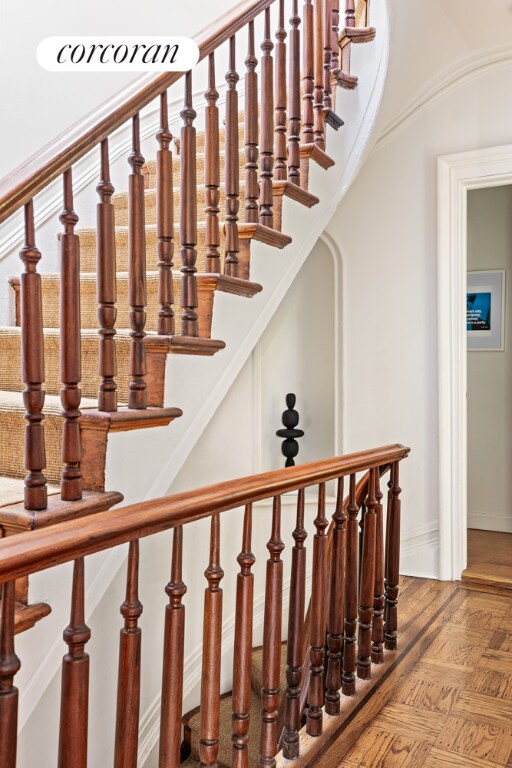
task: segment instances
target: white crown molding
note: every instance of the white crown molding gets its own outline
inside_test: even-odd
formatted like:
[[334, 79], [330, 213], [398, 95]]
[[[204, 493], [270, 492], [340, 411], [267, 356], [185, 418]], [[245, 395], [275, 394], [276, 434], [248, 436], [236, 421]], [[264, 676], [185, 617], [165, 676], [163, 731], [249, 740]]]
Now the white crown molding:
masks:
[[422, 90], [419, 95], [404, 108], [395, 119], [384, 128], [375, 145], [375, 149], [379, 149], [416, 119], [434, 103], [439, 100], [464, 83], [492, 71], [503, 68], [512, 64], [512, 46], [506, 46], [494, 49], [472, 54], [459, 60], [447, 69], [435, 75]]

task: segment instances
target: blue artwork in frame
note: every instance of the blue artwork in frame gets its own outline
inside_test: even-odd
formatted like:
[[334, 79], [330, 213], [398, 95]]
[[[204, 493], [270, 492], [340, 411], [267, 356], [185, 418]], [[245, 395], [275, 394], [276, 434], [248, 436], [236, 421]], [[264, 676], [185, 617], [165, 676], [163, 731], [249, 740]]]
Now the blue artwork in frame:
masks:
[[467, 302], [466, 315], [467, 343], [468, 351], [504, 351], [504, 316], [505, 306], [504, 302], [505, 276], [504, 270], [467, 272]]

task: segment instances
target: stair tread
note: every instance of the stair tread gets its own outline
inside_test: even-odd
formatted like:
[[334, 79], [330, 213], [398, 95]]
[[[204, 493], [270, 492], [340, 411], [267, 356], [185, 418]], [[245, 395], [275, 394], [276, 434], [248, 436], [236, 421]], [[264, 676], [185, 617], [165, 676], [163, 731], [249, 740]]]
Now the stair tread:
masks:
[[[0, 412], [20, 412], [25, 413], [26, 409], [22, 399], [21, 393], [17, 391], [0, 390]], [[52, 414], [59, 415], [62, 411], [62, 406], [60, 396], [46, 393], [44, 411], [47, 414]], [[81, 408], [93, 408], [97, 407], [97, 400], [90, 398], [81, 398]]]
[[[25, 487], [23, 478], [13, 478], [5, 476], [0, 476], [0, 507], [8, 505], [16, 504], [24, 500], [24, 489]], [[48, 486], [48, 494], [55, 494], [60, 492], [59, 488], [55, 486]], [[0, 401], [2, 394], [0, 391]]]

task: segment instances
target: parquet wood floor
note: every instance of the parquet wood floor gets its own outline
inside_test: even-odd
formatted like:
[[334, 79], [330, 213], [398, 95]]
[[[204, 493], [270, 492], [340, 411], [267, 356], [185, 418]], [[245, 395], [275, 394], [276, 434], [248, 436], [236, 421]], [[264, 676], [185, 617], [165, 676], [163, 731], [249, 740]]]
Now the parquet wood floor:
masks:
[[475, 768], [512, 768], [512, 597], [483, 593], [461, 589], [461, 603], [418, 662], [398, 687], [388, 702], [339, 764], [339, 768]]

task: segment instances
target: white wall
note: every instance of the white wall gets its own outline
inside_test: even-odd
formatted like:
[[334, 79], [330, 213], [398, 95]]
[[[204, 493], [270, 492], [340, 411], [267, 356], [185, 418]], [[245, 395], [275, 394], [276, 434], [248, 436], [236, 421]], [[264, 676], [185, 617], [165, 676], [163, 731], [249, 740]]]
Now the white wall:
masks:
[[[481, 9], [475, 4], [423, 2], [419, 0], [397, 0], [393, 7], [391, 60], [379, 122], [380, 140], [326, 229], [341, 248], [344, 262], [345, 370], [345, 451], [397, 440], [412, 447], [411, 457], [403, 464], [403, 572], [434, 577], [438, 574], [438, 434], [439, 430], [437, 386], [436, 157], [442, 154], [510, 143], [512, 108], [505, 96], [512, 88], [511, 50], [485, 50], [491, 42], [484, 28], [482, 41], [473, 38], [471, 30], [481, 29]], [[504, 41], [503, 34], [510, 35], [511, 15], [504, 7], [499, 23], [493, 25], [496, 45]], [[444, 7], [458, 6], [457, 30], [444, 14]], [[492, 3], [492, 11], [499, 13], [498, 3]]]
[[493, 352], [468, 351], [467, 383], [468, 427], [468, 526], [473, 529], [512, 531], [512, 510], [510, 506], [510, 488], [509, 473], [512, 462], [512, 408], [510, 394], [512, 390], [512, 350], [510, 346], [510, 336], [512, 305], [512, 293], [507, 282], [512, 274], [512, 186], [508, 185], [469, 191], [467, 212], [468, 230], [467, 251], [468, 271], [504, 269], [506, 285], [505, 296], [505, 351]]
[[195, 34], [234, 5], [231, 0], [215, 0], [215, 4], [201, 0], [189, 0], [185, 3], [173, 1], [147, 0], [142, 4], [137, 0], [89, 0], [86, 4], [61, 0], [27, 0], [21, 5], [11, 0], [0, 0], [0, 102], [3, 106], [3, 116], [0, 126], [0, 177], [4, 176], [31, 155], [134, 79], [133, 73], [54, 73], [43, 70], [36, 61], [35, 54], [38, 43], [47, 36], [60, 35], [126, 34], [135, 35]]

